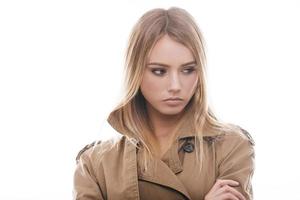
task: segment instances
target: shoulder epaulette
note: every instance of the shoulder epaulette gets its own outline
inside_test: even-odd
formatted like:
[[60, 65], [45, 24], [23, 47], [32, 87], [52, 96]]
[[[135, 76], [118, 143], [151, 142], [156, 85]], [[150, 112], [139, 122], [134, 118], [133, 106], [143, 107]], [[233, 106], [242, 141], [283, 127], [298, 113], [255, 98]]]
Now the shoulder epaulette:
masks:
[[78, 163], [80, 157], [85, 151], [89, 149], [95, 145], [97, 145], [101, 143], [101, 141], [95, 141], [91, 143], [86, 145], [84, 148], [80, 150], [76, 157], [76, 163]]
[[218, 140], [222, 138], [223, 134], [219, 134], [221, 135], [211, 136], [204, 136], [203, 139], [209, 143], [211, 143]]

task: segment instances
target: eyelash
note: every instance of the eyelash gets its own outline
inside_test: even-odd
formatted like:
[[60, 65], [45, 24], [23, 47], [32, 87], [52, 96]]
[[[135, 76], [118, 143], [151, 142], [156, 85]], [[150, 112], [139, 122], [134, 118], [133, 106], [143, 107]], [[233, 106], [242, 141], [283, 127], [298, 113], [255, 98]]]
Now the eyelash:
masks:
[[[152, 73], [158, 76], [162, 76], [164, 74], [162, 73], [163, 74], [158, 74], [154, 72], [157, 71], [167, 71], [164, 69], [158, 68], [154, 68], [150, 71], [152, 71]], [[195, 68], [194, 67], [188, 68], [187, 68], [183, 70], [187, 70], [189, 71], [185, 74], [191, 74], [194, 70], [195, 72]]]

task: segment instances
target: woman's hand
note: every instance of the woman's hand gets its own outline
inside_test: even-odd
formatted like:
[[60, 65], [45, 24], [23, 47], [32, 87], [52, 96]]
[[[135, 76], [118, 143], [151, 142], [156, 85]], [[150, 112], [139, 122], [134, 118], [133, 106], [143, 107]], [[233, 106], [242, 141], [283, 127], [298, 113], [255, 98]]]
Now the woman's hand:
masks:
[[231, 180], [225, 180], [218, 179], [214, 185], [211, 189], [206, 195], [204, 199], [205, 200], [246, 200], [246, 198], [238, 191], [234, 188], [232, 187], [235, 187], [239, 185], [239, 183], [235, 181]]

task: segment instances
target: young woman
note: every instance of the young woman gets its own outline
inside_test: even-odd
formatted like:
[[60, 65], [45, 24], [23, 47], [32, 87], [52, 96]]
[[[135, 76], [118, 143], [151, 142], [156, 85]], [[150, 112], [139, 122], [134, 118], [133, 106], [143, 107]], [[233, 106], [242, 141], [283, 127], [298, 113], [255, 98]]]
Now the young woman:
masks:
[[80, 151], [76, 159], [77, 165], [74, 175], [74, 199], [82, 200], [119, 199], [149, 200], [158, 199], [223, 200], [227, 199], [236, 200], [253, 199], [251, 180], [254, 170], [254, 143], [248, 132], [236, 125], [222, 122], [215, 117], [208, 104], [207, 97], [204, 44], [202, 35], [191, 15], [183, 9], [173, 7], [167, 10], [163, 9], [154, 9], [147, 12], [141, 17], [132, 30], [127, 49], [125, 69], [126, 73], [124, 97], [120, 103], [109, 115], [107, 121], [107, 130], [103, 131], [104, 135], [110, 134], [111, 138], [103, 139], [88, 145]]

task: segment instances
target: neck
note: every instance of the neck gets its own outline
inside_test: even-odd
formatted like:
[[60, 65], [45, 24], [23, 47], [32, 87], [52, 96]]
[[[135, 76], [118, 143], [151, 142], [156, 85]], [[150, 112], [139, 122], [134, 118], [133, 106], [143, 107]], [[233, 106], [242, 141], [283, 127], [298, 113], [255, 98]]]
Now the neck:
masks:
[[178, 114], [174, 115], [166, 115], [159, 112], [153, 108], [151, 106], [147, 105], [147, 109], [149, 118], [153, 126], [154, 130], [153, 134], [157, 141], [159, 146], [159, 155], [157, 155], [161, 158], [170, 147], [172, 145], [173, 139], [175, 133], [172, 132], [177, 124], [182, 114], [182, 112]]
[[165, 140], [163, 141], [170, 139], [172, 136], [172, 130], [174, 129], [180, 118], [181, 114], [171, 115], [167, 115], [163, 114], [152, 108], [149, 108], [148, 106], [148, 112], [149, 118], [153, 126], [154, 130], [154, 134], [156, 138], [160, 141], [161, 140]]

